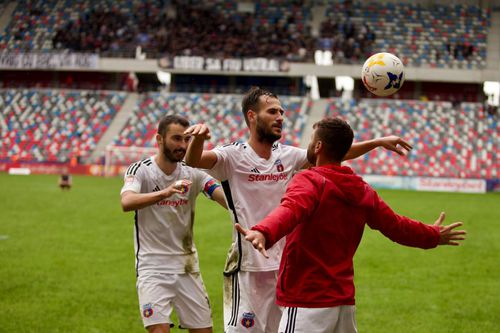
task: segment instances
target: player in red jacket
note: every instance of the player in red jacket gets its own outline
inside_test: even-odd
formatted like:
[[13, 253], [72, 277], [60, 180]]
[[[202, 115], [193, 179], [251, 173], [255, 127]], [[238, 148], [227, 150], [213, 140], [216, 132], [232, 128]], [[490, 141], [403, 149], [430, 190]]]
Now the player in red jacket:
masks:
[[444, 213], [441, 214], [434, 225], [428, 225], [397, 214], [379, 197], [375, 191], [349, 168], [341, 166], [341, 161], [353, 142], [353, 131], [346, 122], [337, 118], [327, 118], [315, 124], [311, 142], [307, 152], [309, 162], [315, 166], [296, 175], [289, 185], [280, 205], [257, 225], [248, 230], [237, 224], [236, 227], [254, 247], [267, 256], [266, 250], [286, 235], [286, 244], [281, 261], [276, 293], [278, 305], [285, 307], [278, 332], [357, 332], [354, 314], [355, 309], [353, 257], [362, 237], [365, 224], [381, 232], [390, 239], [402, 245], [427, 249], [442, 245], [459, 245], [458, 241], [464, 239], [465, 231], [453, 229], [463, 224], [459, 221], [443, 227]]

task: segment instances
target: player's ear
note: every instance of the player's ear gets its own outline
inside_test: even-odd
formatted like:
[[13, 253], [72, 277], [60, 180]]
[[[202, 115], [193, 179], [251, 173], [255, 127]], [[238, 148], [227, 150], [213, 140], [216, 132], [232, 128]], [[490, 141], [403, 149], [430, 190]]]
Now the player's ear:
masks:
[[257, 114], [256, 112], [250, 109], [249, 111], [248, 109], [247, 115], [249, 122], [251, 121], [255, 121]]
[[158, 133], [156, 135], [156, 140], [159, 146], [161, 144], [163, 140], [162, 136]]
[[323, 142], [319, 140], [318, 140], [315, 145], [314, 150], [315, 154], [319, 154], [324, 148]]

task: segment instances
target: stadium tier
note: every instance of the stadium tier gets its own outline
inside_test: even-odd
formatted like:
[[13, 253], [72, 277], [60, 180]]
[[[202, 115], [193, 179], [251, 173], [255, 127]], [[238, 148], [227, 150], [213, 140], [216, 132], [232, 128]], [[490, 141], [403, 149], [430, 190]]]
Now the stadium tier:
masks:
[[340, 116], [349, 122], [355, 131], [357, 141], [393, 134], [401, 136], [410, 142], [414, 148], [406, 158], [399, 158], [391, 152], [378, 150], [349, 163], [358, 173], [365, 174], [467, 178], [499, 178], [500, 139], [499, 141], [500, 125], [497, 117], [486, 112], [482, 104], [474, 103], [462, 103], [455, 107], [449, 102], [429, 102], [362, 99], [358, 104], [353, 100], [330, 99], [325, 114], [329, 116]]
[[[204, 123], [208, 125], [211, 131], [211, 140], [206, 144], [206, 148], [210, 149], [216, 146], [236, 141], [246, 140], [248, 130], [244, 124], [245, 120], [241, 112], [241, 96], [234, 95], [163, 93], [147, 93], [141, 95], [137, 105], [127, 123], [113, 143], [117, 146], [155, 147], [155, 136], [160, 118], [169, 113], [174, 113], [186, 117], [192, 124], [199, 123]], [[282, 97], [281, 102], [286, 111], [282, 142], [296, 146], [300, 143], [301, 136], [310, 108], [310, 102], [306, 101], [300, 97]], [[121, 162], [119, 157], [114, 158], [122, 163], [127, 163], [125, 155]]]
[[351, 6], [346, 6], [344, 2], [328, 2], [327, 19], [324, 23], [322, 33], [327, 37], [339, 62], [359, 62], [366, 58], [365, 47], [373, 45], [374, 50], [382, 50], [396, 54], [400, 57], [405, 65], [417, 67], [421, 66], [477, 69], [486, 67], [486, 38], [490, 24], [491, 11], [476, 6], [459, 4], [451, 5], [436, 4], [429, 7], [424, 7], [418, 4], [408, 3], [401, 3], [353, 2]]
[[0, 90], [0, 116], [2, 135], [2, 142], [0, 154], [0, 160], [44, 162], [67, 162], [74, 158], [86, 156], [95, 149], [96, 145], [123, 104], [126, 94], [119, 92], [40, 90]]
[[[204, 3], [189, 2], [141, 1], [124, 1], [118, 6], [116, 1], [78, 0], [58, 0], [36, 1], [20, 0], [17, 5], [10, 23], [0, 36], [0, 49], [23, 51], [41, 51], [64, 50], [95, 52], [106, 57], [134, 57], [136, 47], [140, 45], [150, 58], [165, 55], [181, 55], [229, 57], [272, 57], [311, 63], [316, 48], [333, 51], [335, 63], [360, 63], [376, 49], [398, 54], [406, 66], [421, 66], [478, 69], [486, 66], [486, 38], [490, 24], [491, 10], [469, 5], [434, 5], [425, 7], [410, 3], [391, 3], [331, 1], [319, 1], [303, 4], [289, 0], [258, 1], [251, 5], [251, 10], [241, 10], [237, 1], [210, 0]], [[315, 23], [312, 13], [316, 6], [324, 6], [326, 10], [325, 18], [320, 24], [320, 36], [313, 35], [311, 28]]]
[[[474, 103], [453, 104], [449, 102], [433, 102], [363, 99], [358, 103], [354, 100], [330, 99], [325, 115], [343, 117], [354, 127], [357, 141], [393, 134], [399, 135], [410, 141], [414, 148], [406, 158], [396, 158], [390, 151], [378, 150], [349, 163], [361, 174], [471, 178], [498, 178], [500, 149], [499, 137], [500, 125], [496, 116], [485, 111], [482, 104]], [[126, 93], [52, 90], [0, 90], [0, 99], [2, 138], [0, 160], [43, 162], [68, 162], [74, 157], [88, 157], [94, 150], [98, 142], [125, 101]], [[126, 124], [113, 141], [116, 146], [155, 148], [156, 129], [160, 117], [171, 112], [187, 117], [191, 123], [205, 123], [211, 128], [212, 138], [205, 146], [209, 148], [229, 142], [247, 140], [247, 132], [240, 109], [241, 95], [162, 93], [145, 93], [138, 96], [139, 100]], [[286, 111], [282, 143], [298, 146], [313, 103], [308, 99], [300, 97], [282, 97], [282, 103]], [[118, 151], [114, 162], [124, 164], [131, 162]]]

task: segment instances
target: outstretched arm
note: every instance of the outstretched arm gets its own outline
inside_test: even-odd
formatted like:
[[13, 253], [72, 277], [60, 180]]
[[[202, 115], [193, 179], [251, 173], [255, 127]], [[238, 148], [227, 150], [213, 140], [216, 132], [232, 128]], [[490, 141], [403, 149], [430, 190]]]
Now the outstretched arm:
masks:
[[154, 204], [169, 197], [175, 193], [183, 193], [183, 188], [186, 186], [190, 186], [192, 182], [184, 179], [176, 182], [172, 184], [166, 188], [162, 190], [149, 193], [138, 193], [131, 191], [125, 191], [121, 196], [121, 205], [124, 212], [136, 210], [144, 208]]
[[185, 160], [186, 164], [192, 167], [207, 169], [211, 169], [217, 161], [217, 156], [213, 151], [203, 150], [204, 141], [210, 139], [210, 132], [208, 128], [205, 124], [197, 124], [189, 127], [184, 133], [186, 135], [191, 135], [192, 139], [189, 145], [186, 153]]
[[389, 136], [380, 138], [364, 141], [352, 144], [351, 148], [343, 159], [346, 160], [354, 159], [365, 154], [374, 149], [378, 147], [383, 147], [388, 150], [393, 151], [402, 156], [405, 156], [405, 151], [409, 151], [413, 148], [409, 143], [405, 141], [401, 138], [397, 136]]

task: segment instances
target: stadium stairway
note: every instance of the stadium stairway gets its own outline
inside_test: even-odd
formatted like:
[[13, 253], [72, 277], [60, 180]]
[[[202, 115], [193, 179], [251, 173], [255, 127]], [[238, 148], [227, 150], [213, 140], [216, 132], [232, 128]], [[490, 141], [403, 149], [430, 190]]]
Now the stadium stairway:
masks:
[[328, 99], [320, 99], [313, 102], [310, 113], [301, 138], [300, 147], [307, 148], [310, 141], [311, 136], [313, 128], [312, 129], [313, 124], [321, 120], [325, 115], [324, 110], [326, 110], [328, 103]]
[[10, 23], [12, 16], [13, 18], [13, 13], [16, 7], [17, 7], [17, 3], [15, 2], [9, 2], [5, 7], [3, 13], [1, 13], [0, 18], [0, 32], [4, 31], [4, 30], [8, 25]]
[[491, 21], [491, 25], [489, 33], [487, 37], [487, 52], [486, 67], [489, 69], [498, 69], [500, 62], [500, 12], [492, 12]]
[[137, 93], [129, 93], [126, 99], [120, 112], [118, 112], [106, 132], [98, 143], [95, 150], [94, 150], [89, 158], [86, 162], [90, 162], [92, 163], [97, 162], [100, 157], [104, 155], [106, 147], [108, 146], [124, 127], [127, 121], [132, 115], [135, 107], [136, 107], [139, 96]]

